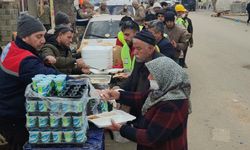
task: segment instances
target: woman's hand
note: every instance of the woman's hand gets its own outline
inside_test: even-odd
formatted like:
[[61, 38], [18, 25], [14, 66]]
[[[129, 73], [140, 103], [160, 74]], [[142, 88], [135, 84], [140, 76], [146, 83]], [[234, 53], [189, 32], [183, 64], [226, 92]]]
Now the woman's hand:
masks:
[[106, 128], [111, 130], [114, 131], [120, 131], [122, 125], [117, 123], [112, 119], [111, 120], [112, 125]]
[[115, 99], [116, 100], [120, 98], [120, 92], [115, 90], [111, 90], [107, 89], [108, 90], [102, 90], [99, 92], [100, 96], [103, 100], [108, 100], [106, 101], [110, 100], [114, 100]]

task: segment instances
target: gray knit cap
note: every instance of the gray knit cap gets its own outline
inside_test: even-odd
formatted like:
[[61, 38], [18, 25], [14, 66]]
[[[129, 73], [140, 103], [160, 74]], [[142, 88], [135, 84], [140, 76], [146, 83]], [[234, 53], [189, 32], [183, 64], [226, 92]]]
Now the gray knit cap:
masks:
[[17, 36], [21, 38], [23, 38], [37, 32], [44, 31], [46, 31], [45, 27], [43, 25], [39, 20], [32, 16], [28, 14], [23, 14], [19, 16], [17, 24]]
[[60, 11], [58, 12], [57, 13], [55, 17], [55, 24], [56, 26], [62, 24], [69, 24], [70, 22], [69, 16], [65, 13]]

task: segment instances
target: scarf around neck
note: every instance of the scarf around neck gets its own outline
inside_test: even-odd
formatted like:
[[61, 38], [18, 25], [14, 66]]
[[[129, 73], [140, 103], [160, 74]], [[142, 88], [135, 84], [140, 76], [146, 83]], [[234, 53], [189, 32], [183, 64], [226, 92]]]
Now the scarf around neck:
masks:
[[189, 81], [187, 73], [176, 63], [174, 61], [167, 57], [160, 57], [158, 58], [153, 60], [145, 64], [149, 71], [152, 75], [158, 84], [159, 86], [159, 90], [154, 90], [150, 92], [142, 108], [142, 114], [144, 115], [148, 110], [150, 108], [156, 104], [163, 101], [176, 100], [181, 100], [188, 99], [189, 101], [189, 111], [191, 114], [191, 104], [189, 98], [190, 98], [191, 88], [190, 81]]

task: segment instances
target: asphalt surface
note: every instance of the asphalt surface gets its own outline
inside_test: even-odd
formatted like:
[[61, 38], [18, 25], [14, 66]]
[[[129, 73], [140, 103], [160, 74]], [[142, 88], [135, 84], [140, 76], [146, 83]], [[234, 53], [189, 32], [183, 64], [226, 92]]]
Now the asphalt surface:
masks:
[[[192, 150], [249, 150], [250, 144], [250, 60], [250, 33], [250, 26], [246, 26], [245, 24], [221, 18], [210, 17], [210, 13], [206, 12], [196, 12], [190, 14], [190, 18], [193, 20], [194, 28], [194, 47], [188, 51], [187, 62], [189, 68], [187, 69], [192, 85], [192, 92], [191, 97], [193, 112], [189, 117], [188, 134], [189, 149]], [[112, 141], [107, 133], [106, 136], [106, 150], [132, 150], [136, 149], [135, 144], [131, 142], [123, 144]]]
[[188, 52], [188, 71], [192, 84], [192, 94], [193, 112], [190, 116], [189, 121], [189, 134], [188, 138], [189, 142], [189, 149], [194, 150], [233, 150], [238, 149], [245, 150], [249, 150], [250, 144], [250, 94], [249, 96], [250, 88], [250, 34], [250, 27], [245, 24], [221, 18], [216, 18], [210, 17], [210, 13], [202, 12], [191, 14], [194, 24], [195, 36], [195, 47]]

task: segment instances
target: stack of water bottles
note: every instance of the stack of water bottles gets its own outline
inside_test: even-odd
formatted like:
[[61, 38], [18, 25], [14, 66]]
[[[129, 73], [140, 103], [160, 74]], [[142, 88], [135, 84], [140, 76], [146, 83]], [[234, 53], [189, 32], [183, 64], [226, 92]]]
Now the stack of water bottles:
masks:
[[39, 74], [32, 78], [32, 86], [33, 90], [40, 94], [44, 96], [50, 96], [54, 89], [58, 94], [61, 90], [62, 91], [66, 84], [66, 78], [67, 76], [63, 74], [59, 75], [47, 75]]
[[[27, 87], [25, 95], [26, 97], [26, 101], [27, 121], [26, 125], [29, 131], [29, 143], [38, 146], [53, 146], [51, 147], [70, 145], [75, 146], [83, 144], [87, 139], [86, 134], [88, 126], [88, 123], [86, 115], [86, 106], [88, 102], [87, 89], [87, 85], [86, 81], [84, 82], [75, 80], [66, 81], [66, 75], [36, 75], [32, 80], [32, 85]], [[71, 93], [71, 97], [64, 91], [69, 91], [71, 88], [74, 94]], [[61, 98], [57, 96], [61, 94]], [[79, 95], [79, 90], [80, 92], [81, 98]]]

